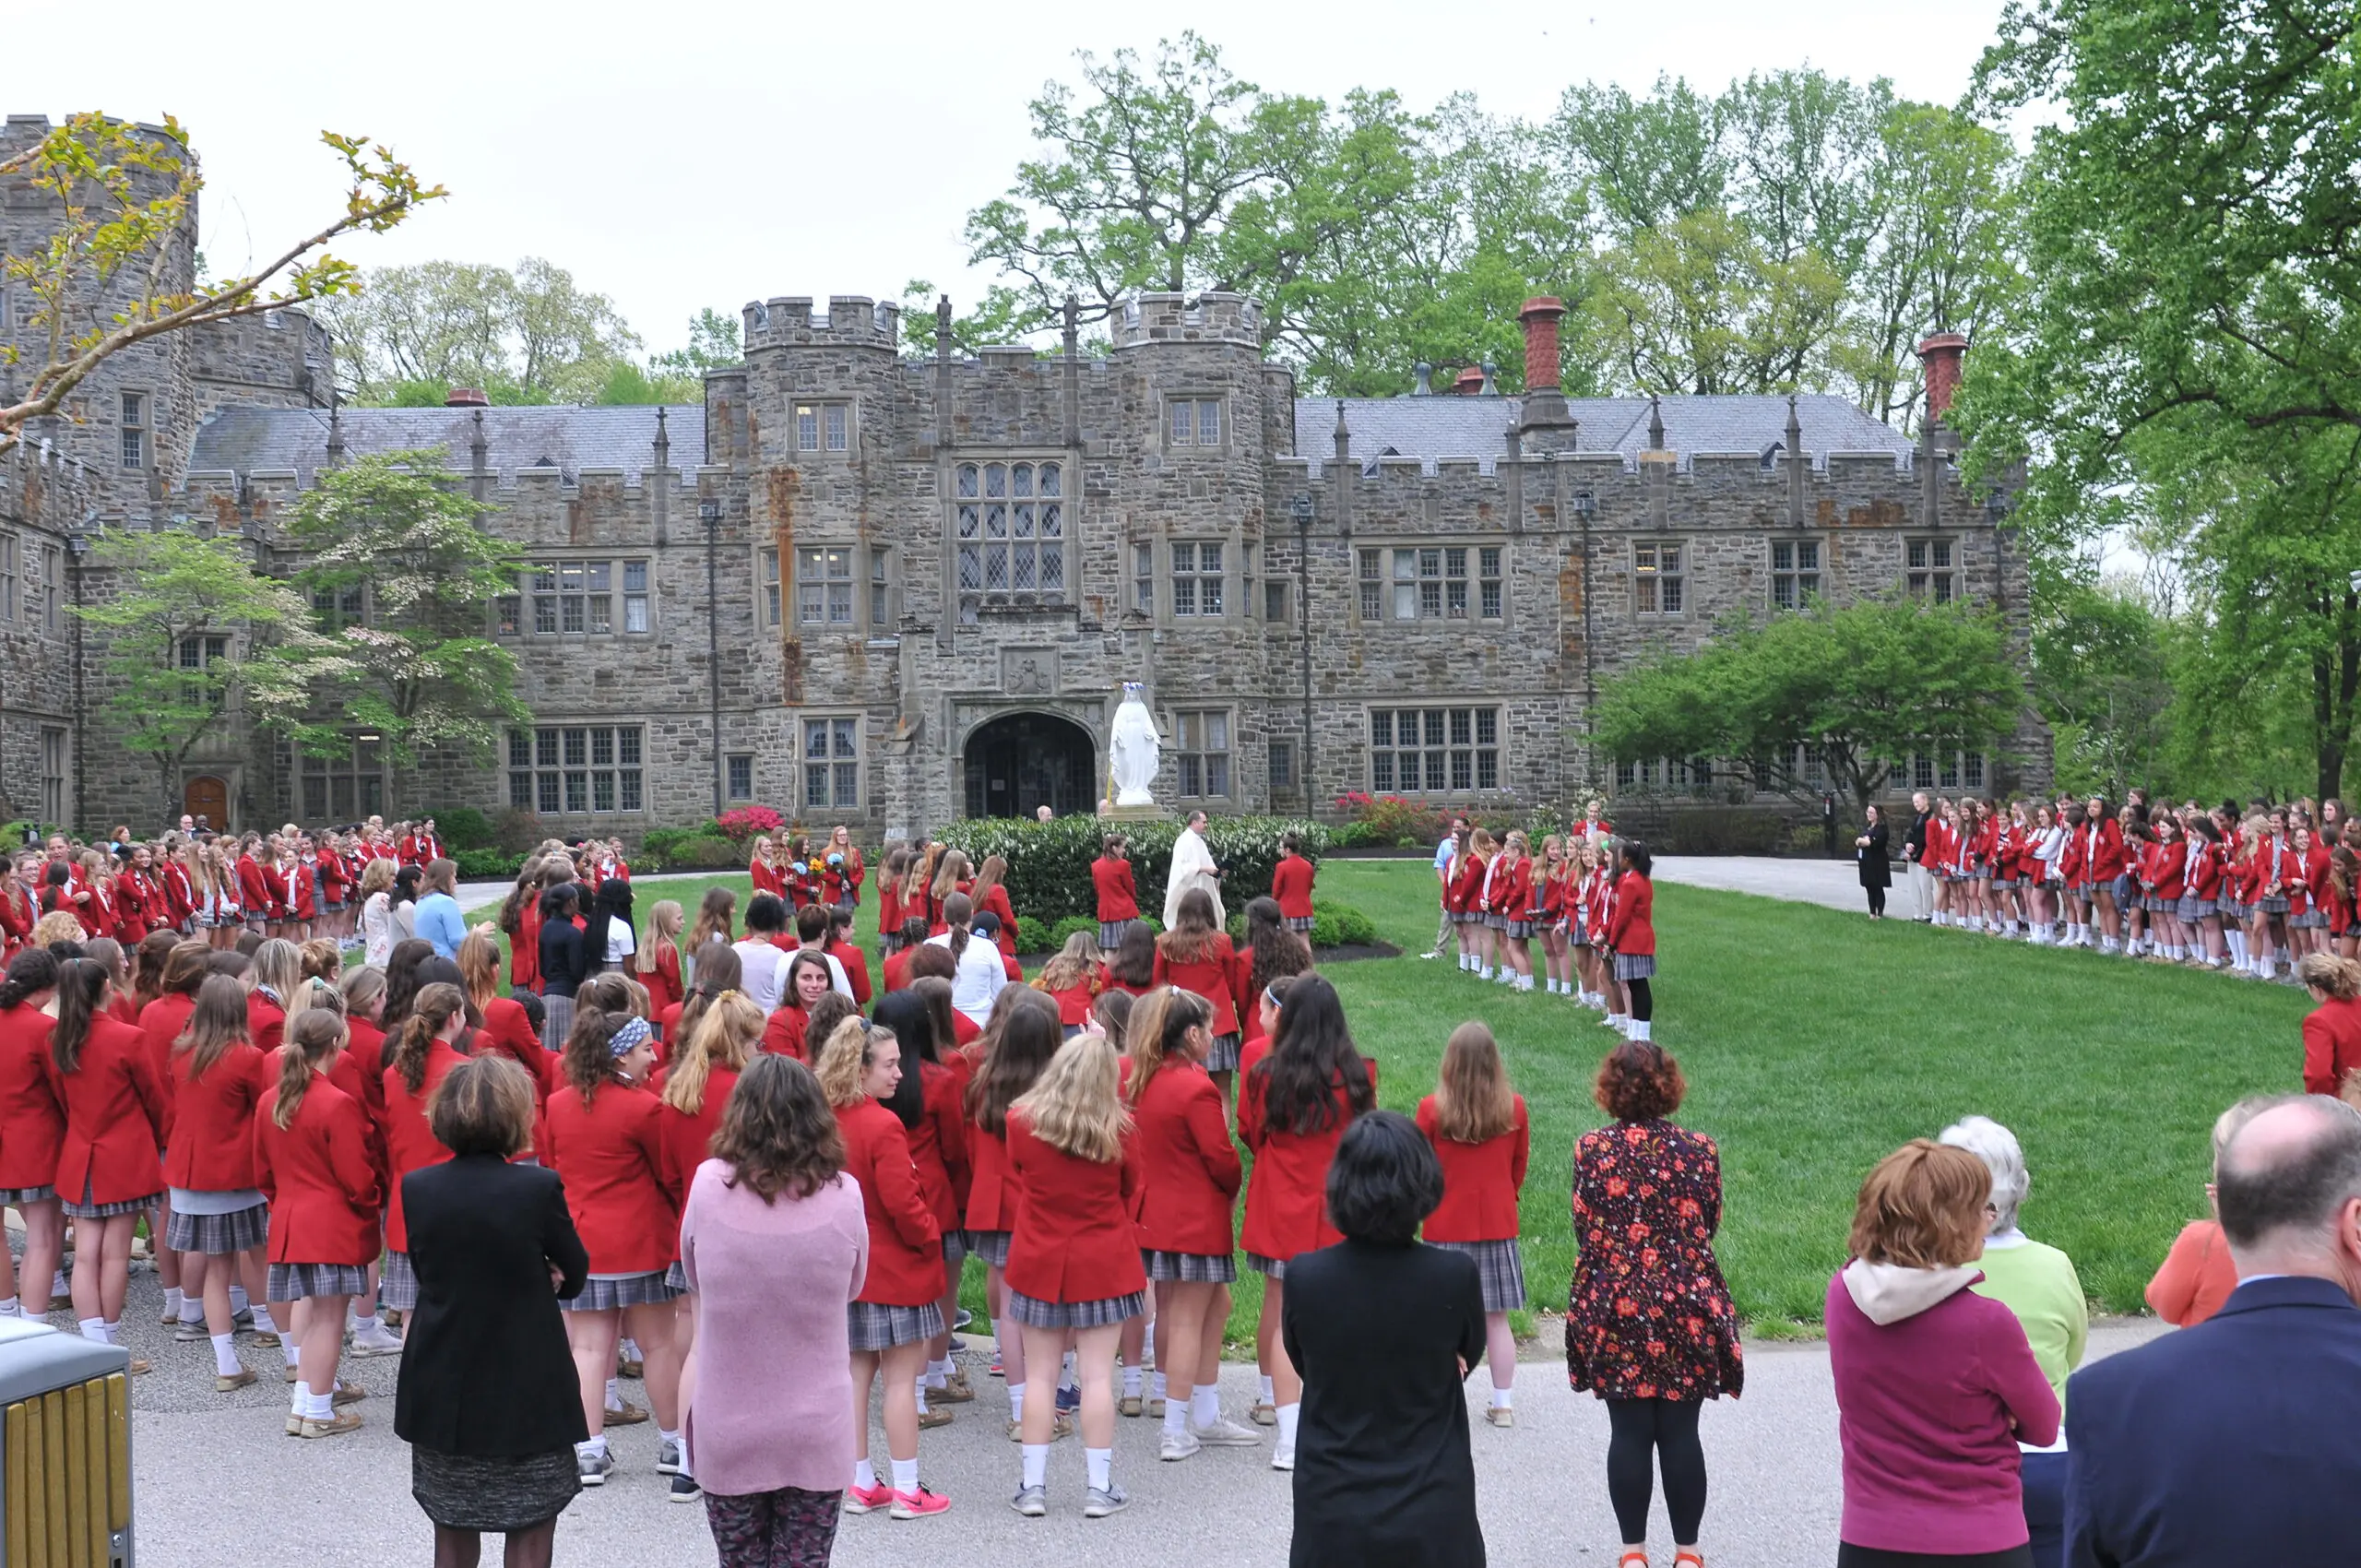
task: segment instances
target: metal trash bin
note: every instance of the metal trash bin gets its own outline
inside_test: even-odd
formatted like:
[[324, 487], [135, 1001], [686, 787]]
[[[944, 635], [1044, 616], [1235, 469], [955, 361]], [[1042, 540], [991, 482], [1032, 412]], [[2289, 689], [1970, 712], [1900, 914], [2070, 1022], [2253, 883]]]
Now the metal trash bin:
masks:
[[133, 1553], [128, 1353], [30, 1320], [0, 1319], [0, 1561], [7, 1568], [130, 1568]]

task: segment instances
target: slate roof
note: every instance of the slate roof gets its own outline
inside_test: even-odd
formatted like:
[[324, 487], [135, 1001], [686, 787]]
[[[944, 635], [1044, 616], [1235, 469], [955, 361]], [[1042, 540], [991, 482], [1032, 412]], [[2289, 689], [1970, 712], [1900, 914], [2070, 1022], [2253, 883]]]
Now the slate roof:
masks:
[[[1351, 455], [1366, 462], [1387, 453], [1422, 458], [1430, 469], [1438, 458], [1475, 458], [1488, 467], [1506, 451], [1506, 434], [1521, 415], [1522, 398], [1438, 396], [1343, 399]], [[1667, 447], [1679, 454], [1760, 452], [1784, 443], [1788, 407], [1785, 396], [1667, 397], [1661, 405]], [[1807, 393], [1797, 405], [1804, 449], [1817, 457], [1830, 452], [1908, 454], [1915, 445], [1904, 433], [1873, 419], [1844, 398]], [[1631, 459], [1649, 447], [1649, 401], [1643, 398], [1568, 398], [1569, 410], [1578, 422], [1577, 450], [1618, 453]], [[1296, 453], [1318, 460], [1332, 455], [1337, 399], [1302, 397], [1296, 404]]]
[[[569, 482], [584, 469], [623, 469], [628, 482], [637, 482], [652, 457], [658, 410], [653, 406], [608, 407], [549, 406], [481, 409], [488, 465], [505, 485], [519, 469], [553, 465]], [[192, 471], [296, 471], [305, 485], [326, 460], [327, 410], [226, 408], [206, 420], [196, 434], [188, 464]], [[346, 409], [339, 422], [348, 455], [445, 446], [452, 468], [469, 469], [476, 409]], [[674, 469], [694, 469], [705, 458], [705, 408], [695, 404], [665, 406], [667, 434]]]

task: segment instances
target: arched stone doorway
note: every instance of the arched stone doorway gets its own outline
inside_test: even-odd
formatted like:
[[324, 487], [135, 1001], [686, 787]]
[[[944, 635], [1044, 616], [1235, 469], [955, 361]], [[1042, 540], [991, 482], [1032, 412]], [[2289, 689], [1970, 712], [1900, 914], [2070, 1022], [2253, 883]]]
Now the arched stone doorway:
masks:
[[1000, 818], [1031, 816], [1045, 803], [1060, 815], [1095, 810], [1097, 748], [1089, 733], [1074, 721], [1046, 713], [1026, 711], [1006, 715], [978, 727], [968, 735], [963, 751], [966, 816]]
[[199, 820], [202, 825], [217, 832], [226, 831], [230, 827], [229, 790], [226, 780], [217, 776], [201, 775], [185, 778], [184, 788], [183, 812]]

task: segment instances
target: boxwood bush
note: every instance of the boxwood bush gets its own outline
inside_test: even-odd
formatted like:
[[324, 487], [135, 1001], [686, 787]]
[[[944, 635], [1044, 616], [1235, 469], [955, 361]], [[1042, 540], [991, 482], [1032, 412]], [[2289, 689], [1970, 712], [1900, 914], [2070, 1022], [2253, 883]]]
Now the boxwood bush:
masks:
[[[1006, 883], [1012, 905], [1021, 915], [1047, 922], [1053, 932], [1058, 921], [1086, 916], [1096, 927], [1096, 900], [1090, 868], [1108, 832], [1124, 834], [1144, 912], [1160, 915], [1172, 844], [1185, 825], [1178, 820], [1109, 821], [1087, 814], [1042, 822], [1026, 819], [969, 819], [947, 825], [937, 837], [978, 863], [997, 853], [1009, 862]], [[1305, 857], [1316, 862], [1327, 843], [1326, 830], [1308, 820], [1278, 817], [1228, 817], [1211, 820], [1206, 837], [1214, 858], [1228, 869], [1223, 901], [1232, 908], [1268, 890], [1281, 835], [1292, 830], [1301, 837]]]

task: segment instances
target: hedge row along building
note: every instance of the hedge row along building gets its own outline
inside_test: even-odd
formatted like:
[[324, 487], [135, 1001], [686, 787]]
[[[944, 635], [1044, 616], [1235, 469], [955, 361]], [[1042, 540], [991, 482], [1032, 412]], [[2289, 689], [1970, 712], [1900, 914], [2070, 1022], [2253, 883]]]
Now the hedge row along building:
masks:
[[[708, 374], [703, 407], [491, 408], [462, 391], [443, 410], [337, 409], [326, 334], [298, 313], [170, 339], [113, 360], [22, 461], [74, 474], [72, 505], [0, 488], [0, 790], [18, 813], [86, 823], [149, 815], [154, 767], [108, 742], [89, 651], [53, 612], [61, 595], [105, 592], [74, 552], [93, 529], [196, 527], [240, 531], [271, 570], [293, 566], [276, 521], [321, 472], [363, 453], [435, 447], [519, 554], [516, 592], [484, 607], [486, 627], [516, 653], [535, 722], [508, 729], [490, 759], [436, 756], [402, 770], [362, 735], [345, 758], [303, 757], [231, 719], [184, 767], [187, 807], [240, 826], [462, 804], [533, 811], [553, 830], [634, 833], [758, 800], [806, 820], [897, 835], [960, 816], [1089, 810], [1107, 791], [1106, 732], [1125, 681], [1144, 682], [1166, 737], [1159, 801], [1222, 812], [1322, 812], [1353, 790], [1465, 804], [1560, 803], [1588, 789], [1678, 796], [1689, 784], [1681, 761], [1617, 766], [1590, 754], [1584, 719], [1600, 680], [1657, 645], [1693, 646], [1723, 616], [1900, 590], [1993, 604], [2021, 617], [2027, 579], [1999, 507], [1963, 488], [1940, 422], [1916, 442], [1833, 396], [1568, 399], [1559, 393], [1558, 301], [1527, 303], [1525, 394], [1503, 397], [1477, 372], [1446, 392], [1344, 400], [1299, 398], [1291, 370], [1266, 359], [1256, 304], [1234, 294], [1149, 294], [1112, 319], [1109, 350], [1086, 356], [1069, 319], [1061, 349], [951, 352], [943, 304], [932, 357], [904, 355], [897, 306], [860, 297], [777, 298], [744, 307], [742, 365]], [[2046, 781], [2047, 738], [2029, 726], [2007, 754], [1916, 758], [1926, 782], [1975, 789]], [[1941, 336], [1926, 343], [1931, 407], [1944, 409], [1965, 342]], [[321, 613], [368, 618], [365, 589]]]

